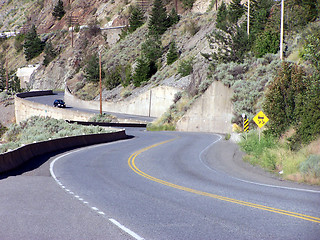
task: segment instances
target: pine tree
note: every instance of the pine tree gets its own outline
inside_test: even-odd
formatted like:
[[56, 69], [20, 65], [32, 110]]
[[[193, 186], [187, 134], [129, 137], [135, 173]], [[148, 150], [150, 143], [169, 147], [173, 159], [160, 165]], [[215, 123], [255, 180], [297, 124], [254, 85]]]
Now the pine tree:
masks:
[[[99, 59], [97, 55], [98, 54], [92, 54], [94, 55], [90, 56], [87, 62], [84, 72], [85, 72], [85, 76], [88, 81], [93, 82], [99, 82], [100, 78], [99, 73]], [[105, 76], [105, 73], [102, 68], [101, 72], [101, 76], [103, 80]]]
[[26, 60], [28, 61], [36, 57], [41, 54], [44, 48], [45, 44], [45, 43], [41, 41], [37, 34], [36, 27], [33, 25], [30, 31], [26, 34], [25, 39], [25, 41], [23, 46], [24, 48], [24, 52]]
[[135, 31], [138, 28], [143, 25], [144, 21], [144, 15], [142, 11], [139, 7], [135, 6], [134, 5], [131, 9], [131, 14], [129, 20], [129, 26], [128, 30], [130, 33]]
[[52, 13], [52, 14], [56, 19], [61, 20], [62, 18], [65, 14], [64, 5], [63, 7], [63, 2], [62, 0], [58, 0], [58, 1]]
[[253, 36], [253, 37], [258, 35], [259, 34], [264, 30], [270, 14], [271, 9], [274, 3], [274, 0], [262, 0], [264, 1], [258, 0], [253, 0], [251, 1], [250, 10], [250, 37]]
[[167, 56], [167, 64], [169, 65], [176, 61], [178, 58], [179, 57], [176, 46], [175, 41], [172, 41], [170, 44], [169, 50]]
[[230, 21], [230, 22], [234, 24], [238, 22], [238, 21], [244, 13], [244, 8], [242, 4], [241, 5], [241, 0], [233, 0], [228, 7], [228, 13]]
[[156, 36], [152, 36], [152, 35], [147, 38], [147, 40], [142, 44], [141, 49], [141, 53], [149, 62], [153, 62], [156, 63], [158, 59], [162, 56], [162, 48], [160, 39]]
[[180, 17], [177, 13], [175, 9], [176, 8], [172, 8], [172, 9], [168, 17], [168, 27], [169, 27], [179, 22], [180, 18]]
[[2, 65], [0, 61], [0, 90], [1, 92], [5, 90], [6, 88], [6, 72], [3, 66], [3, 63]]
[[153, 6], [149, 23], [148, 27], [149, 29], [149, 33], [153, 35], [161, 35], [166, 31], [168, 24], [168, 20], [165, 6], [163, 6], [162, 0], [154, 0]]
[[143, 81], [144, 82], [145, 82], [149, 80], [151, 76], [150, 75], [150, 70], [149, 63], [147, 59], [143, 57], [141, 57], [137, 59], [137, 65], [135, 69], [135, 73], [133, 75], [133, 83], [135, 87], [139, 87]]
[[228, 26], [228, 14], [227, 7], [224, 1], [223, 0], [219, 8], [218, 9], [216, 23], [216, 27], [224, 31], [226, 31]]

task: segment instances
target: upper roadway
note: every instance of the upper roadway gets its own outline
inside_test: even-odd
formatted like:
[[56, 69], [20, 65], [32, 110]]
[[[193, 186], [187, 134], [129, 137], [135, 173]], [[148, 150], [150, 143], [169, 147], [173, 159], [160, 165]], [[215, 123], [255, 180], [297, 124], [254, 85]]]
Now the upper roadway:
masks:
[[51, 154], [38, 158], [16, 171], [0, 176], [0, 240], [25, 239], [136, 239], [256, 239], [320, 239], [320, 187], [303, 185], [280, 180], [242, 162], [235, 144], [224, 140], [219, 135], [202, 133], [164, 132], [147, 132], [143, 129], [126, 129], [126, 133], [133, 138], [116, 142], [96, 145], [65, 152]]
[[[26, 100], [31, 101], [32, 101], [50, 106], [53, 106], [53, 103], [55, 99], [64, 99], [64, 92], [54, 92], [54, 94], [52, 95], [39, 96], [33, 97], [29, 97], [25, 98]], [[104, 112], [104, 113], [113, 115], [114, 116], [120, 119], [129, 119], [141, 121], [146, 122], [150, 122], [154, 120], [155, 119], [154, 117], [142, 116], [125, 114], [112, 112]], [[77, 110], [80, 111], [92, 113], [99, 114], [99, 111], [95, 110], [81, 108], [77, 108], [67, 103], [67, 109]]]

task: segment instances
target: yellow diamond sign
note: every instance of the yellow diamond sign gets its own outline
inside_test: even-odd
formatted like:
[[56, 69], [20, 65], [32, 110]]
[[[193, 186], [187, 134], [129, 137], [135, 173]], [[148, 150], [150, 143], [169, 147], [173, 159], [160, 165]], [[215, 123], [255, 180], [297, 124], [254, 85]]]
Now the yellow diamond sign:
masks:
[[259, 128], [263, 127], [269, 120], [265, 114], [261, 111], [253, 118], [253, 119], [256, 124], [257, 124]]

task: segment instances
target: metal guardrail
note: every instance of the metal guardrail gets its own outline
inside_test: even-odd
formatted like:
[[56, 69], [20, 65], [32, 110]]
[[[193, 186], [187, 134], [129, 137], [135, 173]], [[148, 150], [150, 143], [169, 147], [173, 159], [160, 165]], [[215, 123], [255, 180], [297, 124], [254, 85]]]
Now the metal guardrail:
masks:
[[105, 143], [118, 140], [127, 139], [128, 137], [125, 132], [125, 130], [121, 130], [116, 132], [86, 135], [74, 136], [44, 141], [39, 142], [26, 145], [12, 151], [6, 153], [0, 154], [0, 173], [8, 172], [15, 169], [28, 162], [32, 159], [36, 157], [58, 151], [65, 150], [87, 146], [95, 144]]
[[80, 125], [89, 126], [91, 125], [94, 126], [115, 127], [131, 127], [142, 128], [146, 128], [147, 124], [145, 123], [114, 123], [96, 122], [91, 122], [75, 121], [65, 120], [69, 123], [76, 123]]

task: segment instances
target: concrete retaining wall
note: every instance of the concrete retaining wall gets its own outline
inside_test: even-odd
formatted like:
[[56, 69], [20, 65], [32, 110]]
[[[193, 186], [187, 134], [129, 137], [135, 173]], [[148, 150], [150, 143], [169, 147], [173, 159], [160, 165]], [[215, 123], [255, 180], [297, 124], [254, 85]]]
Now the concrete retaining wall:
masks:
[[232, 89], [227, 87], [222, 83], [218, 81], [212, 82], [212, 84], [202, 96], [198, 98], [191, 108], [178, 122], [176, 127], [178, 131], [187, 131], [204, 132], [227, 133], [232, 133], [232, 128], [231, 121], [233, 116], [232, 111], [232, 104], [231, 100], [233, 93]]
[[[164, 86], [160, 86], [149, 90], [134, 98], [129, 100], [125, 100], [117, 102], [109, 102], [103, 101], [102, 110], [106, 112], [114, 112], [128, 114], [145, 116], [156, 117], [160, 117], [173, 103], [174, 95], [181, 90], [176, 88]], [[98, 110], [100, 109], [100, 101], [86, 101], [78, 99], [74, 96], [66, 89], [64, 99], [67, 105], [71, 105], [77, 107]]]
[[[78, 121], [87, 121], [95, 114], [91, 113], [86, 113], [72, 110], [68, 109], [57, 108], [50, 106], [30, 101], [23, 99], [23, 97], [38, 96], [45, 95], [49, 95], [51, 91], [42, 91], [38, 92], [31, 92], [27, 93], [19, 94], [15, 97], [15, 114], [16, 122], [18, 123], [27, 119], [33, 116], [46, 116], [59, 119]], [[52, 90], [51, 93], [52, 95]]]
[[126, 130], [122, 130], [117, 132], [111, 133], [95, 134], [69, 137], [51, 140], [30, 144], [24, 146], [7, 153], [0, 154], [0, 173], [12, 170], [20, 166], [35, 157], [52, 152], [73, 148], [96, 144], [109, 142], [127, 138], [125, 131]]

